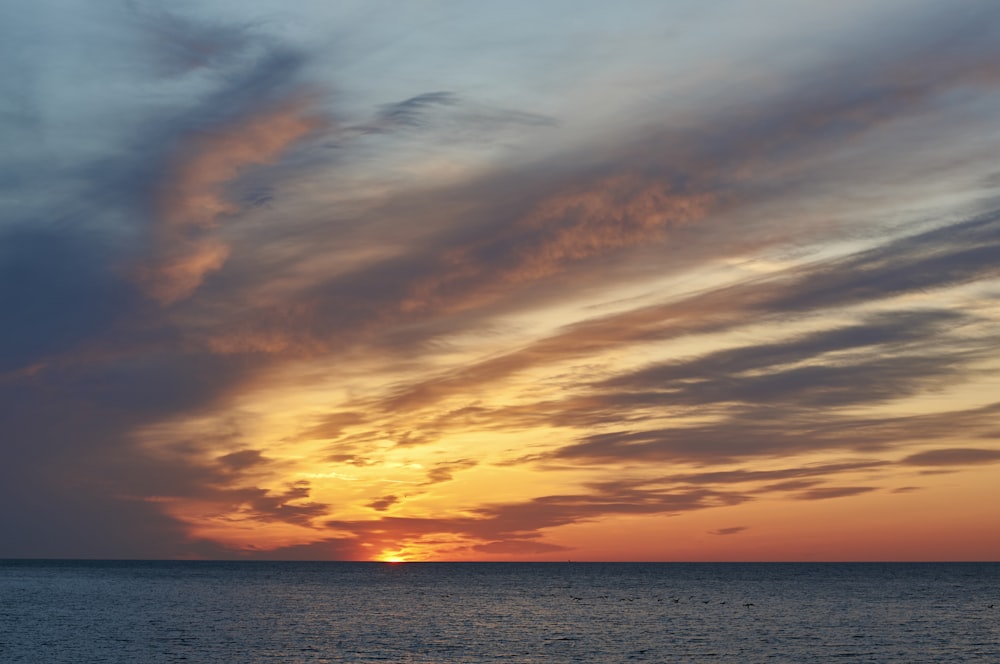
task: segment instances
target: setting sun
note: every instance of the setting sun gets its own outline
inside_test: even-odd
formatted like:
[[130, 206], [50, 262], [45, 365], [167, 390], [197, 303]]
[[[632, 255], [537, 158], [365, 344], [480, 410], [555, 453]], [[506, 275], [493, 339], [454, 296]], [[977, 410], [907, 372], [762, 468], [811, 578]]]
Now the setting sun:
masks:
[[411, 558], [402, 550], [398, 549], [396, 550], [384, 550], [375, 560], [380, 562], [396, 564], [401, 563], [410, 562]]

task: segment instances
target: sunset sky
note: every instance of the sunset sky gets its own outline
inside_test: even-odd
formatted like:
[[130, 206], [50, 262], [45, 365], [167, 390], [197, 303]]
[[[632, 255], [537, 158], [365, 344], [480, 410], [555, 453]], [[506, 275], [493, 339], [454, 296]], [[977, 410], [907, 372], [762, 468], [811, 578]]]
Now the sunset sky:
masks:
[[37, 0], [0, 6], [0, 490], [0, 557], [381, 560], [999, 560], [1000, 538], [1000, 6], [995, 0], [527, 1], [218, 0], [173, 2]]

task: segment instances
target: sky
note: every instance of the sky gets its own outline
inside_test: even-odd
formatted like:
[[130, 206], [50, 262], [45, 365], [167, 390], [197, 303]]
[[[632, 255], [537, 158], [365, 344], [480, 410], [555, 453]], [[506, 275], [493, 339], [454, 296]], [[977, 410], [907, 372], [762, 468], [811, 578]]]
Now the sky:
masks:
[[360, 1], [186, 0], [180, 2], [33, 0], [0, 7], [0, 401], [0, 557], [436, 561], [999, 560], [1000, 552], [1000, 20], [994, 0], [694, 1]]

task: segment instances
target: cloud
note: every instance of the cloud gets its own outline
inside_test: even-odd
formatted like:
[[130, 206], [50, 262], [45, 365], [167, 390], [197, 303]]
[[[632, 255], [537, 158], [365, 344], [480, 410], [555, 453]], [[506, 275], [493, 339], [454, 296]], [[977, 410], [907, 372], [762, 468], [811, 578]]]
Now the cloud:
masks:
[[139, 282], [150, 296], [163, 304], [169, 304], [188, 296], [199, 286], [206, 275], [221, 268], [230, 250], [220, 239], [207, 234], [223, 217], [239, 212], [238, 204], [226, 197], [223, 186], [236, 179], [246, 167], [273, 163], [292, 145], [323, 126], [325, 122], [313, 108], [308, 96], [302, 95], [275, 107], [256, 111], [235, 121], [206, 130], [200, 130], [182, 141], [158, 189], [157, 215], [159, 219], [156, 246], [152, 260], [138, 270]]
[[[962, 72], [962, 76], [931, 76], [913, 83], [921, 92], [913, 98], [895, 85], [896, 70], [911, 72], [910, 61], [893, 60], [893, 52], [879, 52], [879, 67], [845, 67], [824, 94], [815, 94], [815, 80], [791, 82], [786, 97], [753, 98], [753, 112], [733, 118], [720, 111], [707, 114], [696, 132], [643, 128], [632, 141], [596, 161], [591, 154], [528, 165], [517, 172], [499, 171], [436, 190], [407, 191], [362, 216], [367, 226], [385, 225], [397, 215], [413, 220], [412, 227], [430, 229], [397, 253], [331, 277], [319, 273], [310, 285], [279, 305], [253, 310], [208, 335], [217, 348], [236, 335], [244, 341], [235, 348], [315, 352], [343, 343], [422, 343], [445, 323], [468, 324], [535, 296], [582, 277], [585, 267], [655, 244], [664, 251], [659, 262], [667, 270], [684, 265], [693, 256], [718, 256], [741, 247], [722, 222], [742, 209], [769, 200], [794, 199], [807, 184], [782, 172], [836, 149], [844, 136], [817, 130], [817, 126], [846, 126], [856, 135], [874, 131], [890, 119], [918, 114], [925, 104], [962, 85], [992, 85], [990, 78], [967, 74], [992, 67], [986, 37], [973, 33], [969, 46], [944, 58], [918, 53], [948, 71]], [[463, 105], [454, 97], [435, 90], [385, 107], [420, 114]], [[683, 248], [661, 240], [689, 226], [704, 226], [712, 242], [692, 247], [699, 233], [686, 234]], [[303, 252], [329, 234], [325, 220], [303, 228]], [[764, 246], [788, 239], [789, 230], [751, 225]], [[862, 80], [871, 92], [857, 97], [840, 93], [856, 88]]]
[[762, 490], [769, 492], [781, 492], [800, 491], [814, 487], [821, 483], [817, 480], [809, 480], [801, 479], [799, 480], [790, 480], [766, 485]]
[[[416, 541], [445, 535], [474, 543], [473, 548], [496, 553], [514, 553], [541, 536], [546, 529], [576, 523], [592, 522], [608, 516], [653, 514], [672, 515], [714, 507], [739, 504], [751, 499], [741, 494], [700, 488], [677, 490], [649, 490], [619, 487], [603, 489], [590, 493], [540, 496], [527, 501], [498, 504], [472, 509], [473, 516], [466, 517], [424, 518], [388, 516], [377, 520], [361, 521], [330, 520], [325, 525], [333, 530], [353, 533], [357, 537], [376, 546], [395, 545], [402, 541]], [[557, 550], [548, 548], [546, 543], [540, 543], [534, 547], [537, 552]]]
[[683, 484], [724, 484], [758, 482], [773, 482], [779, 480], [799, 480], [805, 478], [821, 478], [846, 473], [876, 470], [885, 467], [890, 462], [881, 460], [860, 460], [835, 463], [818, 464], [774, 469], [741, 469], [717, 471], [705, 471], [664, 476], [659, 481]]
[[344, 147], [344, 139], [355, 135], [382, 134], [405, 131], [423, 131], [433, 135], [444, 134], [451, 140], [462, 142], [494, 139], [514, 128], [550, 127], [556, 124], [553, 118], [538, 114], [495, 107], [475, 102], [449, 91], [433, 91], [419, 94], [398, 102], [382, 104], [372, 118], [364, 123], [345, 127], [339, 147]]
[[243, 509], [237, 510], [239, 514], [264, 522], [280, 522], [312, 527], [314, 519], [325, 516], [329, 511], [329, 505], [306, 500], [311, 492], [310, 483], [306, 481], [297, 481], [287, 486], [283, 492], [277, 493], [264, 489], [253, 489], [235, 490], [230, 492], [233, 498], [242, 500]]
[[[673, 191], [669, 184], [628, 176], [616, 176], [590, 182], [563, 192], [559, 192], [541, 201], [521, 219], [495, 237], [446, 251], [443, 256], [446, 272], [417, 282], [402, 305], [405, 311], [436, 305], [465, 307], [478, 302], [482, 297], [495, 298], [500, 293], [490, 293], [496, 282], [514, 284], [541, 279], [564, 269], [569, 264], [611, 251], [660, 238], [672, 226], [691, 222], [704, 217], [712, 201], [712, 195], [698, 192]], [[487, 291], [484, 277], [491, 281]], [[473, 296], [472, 286], [481, 291]]]
[[367, 506], [377, 511], [385, 511], [390, 507], [400, 501], [399, 497], [392, 495], [387, 495], [370, 502]]
[[424, 112], [429, 107], [454, 105], [458, 100], [453, 93], [442, 91], [424, 93], [410, 98], [400, 102], [384, 105], [376, 116], [377, 122], [376, 127], [380, 125], [385, 126], [401, 125], [406, 126], [420, 126]]
[[[812, 500], [854, 495], [861, 492], [877, 490], [875, 487], [820, 486], [829, 480], [845, 475], [854, 475], [863, 471], [870, 479], [887, 476], [892, 470], [893, 463], [885, 460], [872, 459], [772, 469], [753, 469], [740, 468], [731, 470], [696, 472], [663, 476], [653, 475], [639, 479], [613, 480], [594, 482], [587, 485], [604, 493], [627, 495], [633, 492], [643, 493], [648, 492], [688, 491], [695, 487], [704, 487], [716, 491], [733, 491], [724, 487], [735, 484], [745, 485], [735, 494], [746, 500], [774, 493], [797, 492], [791, 497], [800, 500]], [[729, 532], [717, 531], [713, 534], [733, 534]], [[746, 528], [739, 528], [732, 531], [738, 532]]]
[[255, 560], [282, 561], [356, 561], [369, 559], [368, 552], [360, 546], [356, 539], [348, 538], [327, 537], [310, 543], [281, 546], [272, 548], [261, 548], [254, 546], [250, 546], [240, 549], [226, 549], [225, 558], [239, 558]]
[[522, 555], [543, 554], [558, 551], [569, 551], [573, 548], [532, 540], [506, 540], [490, 542], [473, 546], [473, 550], [484, 553], [491, 554], [507, 554]]
[[433, 484], [450, 481], [456, 472], [474, 467], [479, 463], [475, 460], [471, 459], [462, 459], [456, 461], [439, 463], [435, 465], [428, 471], [427, 480], [427, 484]]
[[48, 357], [69, 351], [88, 341], [107, 335], [136, 302], [136, 293], [130, 285], [108, 268], [108, 262], [115, 254], [113, 247], [70, 227], [51, 229], [25, 223], [8, 229], [0, 229], [0, 307], [5, 323], [0, 328], [0, 373], [32, 365]]
[[222, 23], [210, 23], [167, 11], [149, 4], [129, 3], [128, 8], [132, 11], [131, 20], [152, 47], [144, 50], [157, 74], [170, 77], [179, 77], [204, 69], [218, 69], [253, 46], [261, 37], [254, 35], [252, 25], [229, 25]]
[[0, 465], [0, 493], [6, 505], [19, 505], [18, 509], [0, 510], [0, 530], [12, 535], [4, 539], [4, 554], [13, 557], [56, 558], [110, 558], [225, 557], [225, 548], [204, 539], [191, 537], [186, 525], [163, 513], [160, 504], [145, 499], [150, 496], [188, 492], [213, 478], [195, 468], [153, 461], [133, 446], [128, 434], [144, 415], [92, 403], [81, 391], [37, 375], [26, 383], [0, 384], [0, 398], [6, 406], [0, 410], [0, 426], [3, 430], [4, 463]]
[[821, 487], [808, 490], [792, 496], [799, 500], [823, 500], [858, 495], [876, 490], [876, 487]]
[[658, 389], [618, 393], [614, 399], [617, 404], [689, 406], [730, 403], [784, 404], [788, 406], [833, 408], [859, 404], [874, 404], [920, 393], [932, 386], [940, 386], [947, 381], [964, 377], [962, 370], [971, 358], [942, 357], [928, 358], [911, 355], [905, 355], [894, 358], [860, 358], [850, 365], [845, 361], [835, 365], [813, 364], [806, 366], [772, 370], [765, 374], [712, 376], [708, 374], [697, 380], [662, 383]]
[[776, 297], [768, 303], [772, 309], [792, 311], [853, 304], [964, 284], [998, 276], [1000, 270], [990, 257], [1000, 244], [1000, 213], [992, 211], [985, 214], [923, 233], [912, 235], [887, 242], [882, 246], [834, 261], [818, 269], [806, 268], [800, 279], [794, 281], [785, 289], [778, 287]]
[[[780, 342], [762, 343], [718, 351], [690, 360], [658, 364], [630, 374], [620, 375], [597, 384], [596, 389], [612, 389], [619, 388], [642, 389], [660, 387], [676, 382], [710, 380], [716, 376], [729, 378], [763, 370], [773, 370], [777, 367], [794, 367], [801, 363], [836, 362], [838, 369], [850, 364], [850, 356], [844, 359], [843, 352], [873, 350], [880, 355], [906, 348], [907, 344], [925, 342], [966, 321], [962, 315], [954, 311], [929, 309], [877, 314], [860, 323], [816, 331], [785, 339]], [[916, 359], [903, 356], [900, 360], [909, 361]]]
[[220, 456], [215, 460], [228, 469], [235, 471], [240, 471], [267, 463], [268, 459], [258, 450], [241, 450]]
[[922, 440], [948, 439], [960, 432], [963, 436], [974, 435], [990, 426], [989, 419], [996, 406], [979, 409], [958, 410], [919, 416], [859, 417], [807, 410], [758, 408], [734, 410], [715, 422], [701, 425], [673, 426], [634, 431], [616, 431], [584, 435], [576, 442], [550, 453], [552, 458], [584, 464], [631, 463], [674, 461], [723, 464], [743, 458], [766, 457], [820, 450], [849, 449], [864, 452], [909, 445]]
[[909, 455], [900, 462], [907, 465], [922, 466], [951, 466], [974, 465], [1000, 462], [1000, 450], [972, 448], [941, 448], [943, 449], [930, 450]]
[[338, 438], [348, 427], [365, 423], [366, 419], [361, 413], [351, 412], [337, 412], [322, 417], [318, 424], [302, 433], [303, 438], [312, 439], [327, 439]]
[[734, 527], [730, 527], [720, 528], [710, 532], [709, 534], [723, 536], [731, 535], [735, 535], [745, 531], [749, 528], [745, 526], [736, 526]]
[[[989, 279], [1000, 274], [992, 257], [1000, 248], [1000, 213], [989, 213], [944, 228], [893, 239], [877, 248], [803, 266], [793, 267], [767, 278], [699, 293], [678, 301], [652, 305], [579, 322], [527, 346], [440, 377], [400, 389], [386, 404], [386, 408], [419, 407], [537, 365], [582, 357], [625, 345], [672, 339], [688, 335], [729, 330], [745, 324], [873, 302]], [[707, 362], [777, 362], [786, 354], [788, 363], [824, 353], [883, 344], [888, 347], [930, 339], [958, 320], [961, 314], [944, 310], [904, 310], [877, 316], [865, 324], [819, 332], [796, 342], [764, 345], [722, 353], [689, 366], [689, 371], [712, 370]], [[867, 371], [864, 361], [855, 366], [815, 366], [790, 368], [781, 376], [744, 378], [746, 396], [775, 389], [793, 391], [804, 383], [813, 386], [812, 398], [818, 403], [853, 399], [859, 384], [859, 374]], [[936, 357], [892, 357], [868, 359], [883, 364], [869, 372], [886, 377], [887, 382], [872, 387], [872, 398], [893, 398], [917, 387], [904, 374], [924, 375], [928, 381], [956, 372], [975, 357], [958, 353], [950, 357], [943, 353]], [[696, 396], [697, 385], [687, 387], [694, 401], [716, 398], [709, 392]], [[699, 388], [709, 390], [713, 384], [704, 382]], [[992, 346], [984, 339], [983, 351]], [[607, 387], [616, 387], [613, 378]]]
[[[545, 423], [567, 427], [597, 426], [651, 418], [651, 408], [663, 413], [708, 406], [719, 419], [712, 424], [594, 433], [558, 453], [559, 458], [706, 459], [715, 456], [720, 462], [741, 455], [766, 454], [834, 445], [861, 448], [876, 442], [887, 445], [886, 428], [861, 429], [872, 421], [839, 416], [834, 409], [890, 402], [936, 390], [968, 379], [971, 369], [993, 353], [993, 336], [965, 333], [976, 328], [978, 319], [952, 310], [908, 308], [897, 304], [895, 310], [867, 316], [859, 323], [822, 329], [781, 340], [746, 345], [616, 375], [562, 400], [530, 408], [479, 409], [471, 414], [479, 426], [520, 426]], [[997, 214], [987, 214], [938, 230], [897, 238], [876, 249], [793, 268], [764, 279], [696, 294], [680, 301], [646, 307], [584, 321], [517, 350], [399, 389], [384, 403], [387, 410], [426, 408], [453, 395], [466, 394], [526, 369], [597, 354], [602, 351], [703, 332], [717, 332], [790, 315], [823, 314], [828, 308], [896, 299], [902, 294], [992, 278], [997, 270], [981, 248], [998, 242]], [[900, 285], [896, 276], [913, 272], [908, 284]], [[842, 273], [859, 284], [836, 283]]]

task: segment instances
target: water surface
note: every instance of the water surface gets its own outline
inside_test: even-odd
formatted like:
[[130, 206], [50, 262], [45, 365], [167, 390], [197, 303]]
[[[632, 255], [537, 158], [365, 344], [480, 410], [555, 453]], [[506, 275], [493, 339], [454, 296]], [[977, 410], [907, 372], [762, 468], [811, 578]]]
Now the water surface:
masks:
[[444, 563], [146, 562], [0, 561], [0, 661], [7, 663], [312, 662], [690, 662], [715, 661], [988, 662], [1000, 662], [1000, 563], [918, 564], [804, 564]]

